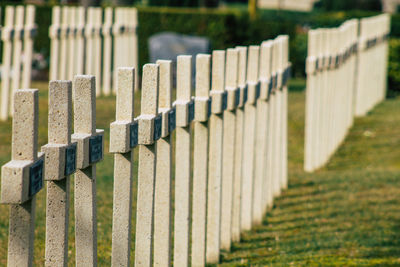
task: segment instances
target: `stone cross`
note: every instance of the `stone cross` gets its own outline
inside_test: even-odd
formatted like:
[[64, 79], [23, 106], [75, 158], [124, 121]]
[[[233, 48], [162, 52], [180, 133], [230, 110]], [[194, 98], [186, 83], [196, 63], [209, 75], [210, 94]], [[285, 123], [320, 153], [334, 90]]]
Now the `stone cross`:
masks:
[[70, 190], [70, 175], [74, 173], [76, 169], [76, 157], [77, 143], [71, 143], [72, 115], [72, 83], [69, 81], [50, 81], [49, 90], [49, 106], [48, 129], [48, 144], [42, 147], [42, 150], [45, 154], [45, 179], [47, 183], [46, 224], [46, 235], [45, 266], [51, 266], [55, 265], [67, 266], [68, 262], [68, 236], [69, 214]]
[[43, 186], [44, 154], [37, 154], [38, 126], [38, 89], [23, 89], [14, 92], [14, 109], [12, 143], [12, 160], [6, 164], [2, 166], [1, 193], [1, 204], [10, 204], [10, 209], [8, 253], [8, 266], [33, 266], [34, 223], [35, 219], [36, 194], [40, 191]]
[[208, 183], [207, 218], [206, 257], [207, 263], [214, 264], [219, 262], [220, 250], [220, 224], [221, 202], [222, 159], [223, 125], [223, 113], [226, 108], [227, 96], [225, 89], [225, 51], [219, 50], [214, 50], [212, 56], [212, 89], [210, 93], [212, 100], [211, 114], [209, 125], [209, 164]]
[[247, 62], [247, 47], [241, 46], [235, 48], [239, 51], [238, 58], [238, 85], [240, 89], [240, 97], [239, 104], [236, 110], [236, 118], [235, 141], [234, 177], [233, 188], [232, 218], [231, 233], [232, 241], [236, 242], [240, 242], [241, 224], [241, 207], [242, 181], [243, 183], [242, 175], [243, 143], [244, 121], [244, 106], [246, 102], [247, 98], [246, 70]]
[[111, 94], [111, 75], [112, 51], [112, 36], [113, 14], [113, 7], [107, 7], [104, 11], [104, 22], [102, 26], [103, 46], [103, 82], [102, 80], [103, 88], [103, 93], [107, 96]]
[[266, 175], [266, 161], [268, 133], [269, 133], [268, 124], [268, 104], [267, 100], [268, 98], [270, 79], [271, 49], [271, 43], [263, 42], [260, 48], [259, 65], [260, 87], [260, 98], [257, 103], [257, 126], [255, 144], [255, 163], [254, 172], [253, 213], [252, 211], [253, 223], [256, 225], [260, 225], [264, 214], [263, 195], [267, 195], [267, 191], [264, 191], [264, 182]]
[[66, 75], [67, 79], [71, 79], [72, 80], [74, 76], [74, 70], [76, 63], [75, 61], [78, 60], [76, 57], [76, 46], [75, 48], [76, 42], [75, 43], [76, 35], [76, 24], [77, 8], [73, 7], [69, 7], [68, 10], [68, 18], [67, 18], [69, 29], [67, 36], [67, 54], [68, 54], [67, 58], [68, 62], [67, 64]]
[[110, 153], [114, 153], [114, 187], [112, 237], [112, 266], [130, 266], [131, 233], [132, 221], [131, 223], [132, 207], [133, 163], [133, 149], [138, 143], [138, 124], [134, 119], [134, 90], [135, 68], [118, 68], [118, 74], [116, 104], [116, 120], [110, 126]]
[[272, 129], [268, 133], [267, 150], [267, 177], [269, 177], [268, 184], [269, 189], [268, 194], [267, 206], [272, 208], [273, 201], [275, 196], [274, 191], [274, 184], [276, 179], [275, 175], [276, 161], [276, 148], [277, 128], [276, 130], [277, 113], [276, 109], [277, 103], [277, 74], [276, 76], [277, 70], [276, 64], [277, 60], [277, 54], [276, 50], [277, 46], [275, 41], [270, 41], [272, 42], [271, 51], [272, 56], [271, 67], [271, 88], [268, 99], [269, 104], [268, 115], [268, 129]]
[[[22, 45], [24, 25], [24, 16], [25, 10], [24, 6], [17, 6], [16, 11], [15, 23], [13, 39], [14, 43], [13, 54], [12, 64], [13, 68], [12, 79], [12, 83], [11, 87], [14, 92], [20, 88], [21, 74], [21, 67], [22, 59], [21, 61], [22, 49]], [[10, 103], [13, 104], [13, 101]], [[13, 107], [10, 108], [13, 110]]]
[[159, 75], [159, 66], [156, 64], [146, 64], [143, 68], [141, 110], [141, 114], [138, 118], [139, 130], [138, 142], [139, 146], [138, 186], [137, 199], [136, 231], [135, 252], [135, 266], [152, 266], [153, 242], [154, 194], [155, 180], [156, 176], [157, 146], [157, 141], [161, 136], [162, 117], [158, 112], [158, 97]]
[[22, 84], [22, 88], [29, 88], [31, 83], [31, 75], [32, 61], [33, 43], [33, 39], [35, 35], [36, 31], [35, 20], [35, 6], [31, 5], [26, 5], [26, 15], [24, 31], [24, 58], [23, 63]]
[[85, 30], [86, 42], [86, 66], [85, 73], [88, 74], [95, 75], [96, 79], [96, 96], [99, 96], [101, 93], [101, 87], [100, 83], [102, 79], [101, 76], [101, 39], [100, 35], [102, 24], [102, 9], [98, 7], [89, 7], [87, 11], [87, 22]]
[[7, 6], [5, 12], [5, 24], [2, 30], [1, 36], [3, 43], [2, 71], [1, 94], [1, 110], [0, 116], [1, 120], [6, 121], [10, 113], [10, 104], [12, 97], [10, 94], [10, 78], [12, 58], [13, 42], [13, 37], [14, 20], [15, 14], [13, 6]]
[[283, 58], [284, 70], [283, 77], [284, 75], [282, 94], [283, 98], [282, 111], [282, 133], [281, 137], [282, 141], [282, 183], [281, 185], [283, 189], [287, 189], [288, 185], [288, 82], [290, 78], [291, 72], [291, 65], [289, 61], [289, 36], [285, 35], [282, 37], [283, 53]]
[[58, 77], [59, 57], [60, 41], [61, 27], [60, 22], [61, 14], [61, 10], [60, 6], [54, 6], [52, 9], [52, 21], [51, 25], [49, 29], [49, 36], [51, 40], [50, 55], [50, 70], [49, 72], [50, 80], [56, 80]]
[[84, 40], [85, 18], [85, 8], [81, 6], [79, 7], [75, 7], [77, 8], [76, 25], [76, 52], [75, 50], [76, 58], [75, 63], [76, 63], [74, 75], [83, 74], [84, 72], [84, 60], [82, 60], [84, 57], [84, 46], [85, 42]]
[[308, 34], [308, 55], [306, 63], [307, 81], [306, 95], [305, 126], [304, 157], [304, 170], [307, 172], [312, 172], [314, 169], [312, 157], [313, 153], [313, 143], [315, 142], [314, 133], [314, 125], [316, 121], [312, 118], [315, 114], [314, 108], [317, 100], [315, 98], [317, 85], [317, 73], [319, 66], [319, 59], [317, 54], [317, 50], [318, 38], [320, 34], [319, 30], [310, 30]]
[[211, 100], [209, 96], [210, 86], [211, 62], [211, 55], [199, 54], [196, 58], [196, 79], [195, 102], [194, 142], [193, 163], [193, 190], [192, 213], [192, 239], [191, 266], [205, 266], [206, 262], [206, 223], [207, 201], [208, 159], [209, 132], [208, 127], [208, 120], [211, 113]]
[[179, 266], [189, 266], [189, 260], [190, 221], [190, 202], [191, 180], [191, 164], [190, 160], [191, 156], [191, 123], [194, 118], [194, 103], [191, 96], [191, 89], [192, 83], [191, 79], [192, 71], [192, 56], [183, 55], [177, 57], [177, 98], [174, 104], [176, 108], [176, 142], [175, 177], [175, 205], [174, 260], [174, 265]]
[[269, 207], [269, 199], [271, 198], [272, 192], [270, 184], [271, 182], [271, 178], [268, 167], [270, 154], [270, 146], [273, 145], [269, 143], [271, 139], [270, 137], [273, 130], [271, 127], [270, 104], [270, 100], [273, 80], [272, 77], [272, 47], [273, 43], [270, 39], [269, 41], [264, 41], [261, 46], [260, 61], [260, 70], [261, 90], [260, 97], [266, 107], [264, 118], [266, 123], [265, 128], [263, 152], [262, 185], [261, 200], [261, 214], [264, 215]]
[[59, 69], [57, 77], [54, 78], [64, 80], [68, 77], [66, 77], [67, 73], [67, 69], [66, 69], [68, 65], [66, 64], [68, 59], [68, 43], [69, 27], [68, 23], [69, 11], [69, 7], [65, 6], [63, 6], [61, 10], [61, 19], [60, 40], [60, 52], [59, 59], [60, 57], [59, 65]]
[[231, 235], [232, 213], [232, 198], [233, 190], [234, 170], [236, 122], [236, 108], [240, 100], [240, 90], [238, 86], [238, 60], [239, 50], [231, 48], [226, 51], [225, 87], [227, 94], [227, 110], [224, 111], [223, 126], [223, 149], [221, 193], [221, 204], [220, 245], [221, 249], [229, 251], [231, 246]]
[[154, 216], [154, 266], [170, 266], [171, 262], [171, 250], [172, 246], [171, 239], [171, 228], [172, 208], [171, 204], [172, 194], [172, 149], [171, 145], [172, 137], [172, 133], [175, 128], [175, 108], [172, 108], [172, 61], [168, 60], [158, 60], [157, 63], [159, 66], [159, 94], [158, 105], [159, 111], [162, 115], [161, 137], [157, 142], [157, 157], [156, 170]]
[[[138, 68], [139, 59], [138, 48], [139, 50], [138, 43], [138, 30], [137, 32], [138, 26], [138, 10], [135, 8], [130, 8], [129, 10], [130, 14], [129, 12], [128, 22], [130, 22], [130, 36], [131, 42], [129, 46], [130, 55], [129, 57], [131, 60], [131, 65], [135, 67], [136, 68]], [[139, 85], [137, 77], [137, 73], [136, 76], [135, 91], [139, 90]]]
[[280, 57], [279, 59], [280, 52], [278, 39], [275, 39], [273, 45], [273, 52], [272, 72], [273, 86], [272, 93], [270, 101], [271, 117], [272, 123], [271, 129], [273, 129], [271, 133], [272, 137], [272, 151], [271, 156], [272, 160], [271, 164], [272, 190], [272, 198], [276, 197], [280, 194], [279, 171], [279, 152], [280, 146], [279, 142], [280, 128], [280, 101], [281, 97], [280, 96], [279, 73], [280, 69], [279, 65]]
[[77, 170], [75, 174], [75, 187], [74, 191], [75, 203], [75, 234], [76, 260], [77, 266], [97, 266], [97, 226], [96, 203], [96, 163], [103, 159], [104, 147], [104, 131], [96, 128], [96, 120], [95, 77], [90, 75], [79, 75], [74, 77], [73, 91], [74, 89], [74, 133], [72, 136], [72, 141], [77, 143]]
[[93, 35], [93, 47], [94, 53], [93, 58], [86, 58], [86, 60], [93, 60], [93, 69], [92, 71], [96, 78], [96, 96], [100, 95], [102, 91], [102, 83], [101, 85], [102, 77], [101, 67], [102, 65], [102, 56], [101, 58], [102, 50], [102, 39], [101, 35], [102, 23], [102, 8], [98, 7], [95, 7], [93, 13], [93, 29], [92, 27]]
[[123, 65], [125, 55], [124, 50], [123, 42], [124, 34], [124, 25], [123, 21], [124, 17], [124, 9], [121, 7], [119, 7], [114, 9], [114, 13], [113, 36], [113, 68], [114, 72], [113, 84], [113, 88], [115, 88], [115, 84], [117, 80], [117, 73], [114, 71], [120, 67], [124, 66], [124, 63]]
[[243, 230], [250, 230], [252, 225], [252, 201], [253, 191], [254, 169], [255, 134], [256, 132], [256, 104], [259, 85], [259, 74], [258, 76], [259, 69], [258, 65], [259, 51], [259, 46], [250, 46], [248, 52], [247, 76], [248, 90], [248, 100], [244, 108], [245, 124], [244, 135], [243, 156], [243, 173], [242, 202], [241, 213], [242, 211], [241, 224]]

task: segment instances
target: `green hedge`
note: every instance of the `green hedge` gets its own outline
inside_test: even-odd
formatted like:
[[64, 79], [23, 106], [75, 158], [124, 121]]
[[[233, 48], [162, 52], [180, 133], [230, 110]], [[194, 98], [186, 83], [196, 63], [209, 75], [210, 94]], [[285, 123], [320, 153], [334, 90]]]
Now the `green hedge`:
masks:
[[400, 39], [398, 38], [394, 38], [390, 40], [389, 63], [389, 68], [388, 72], [389, 80], [389, 87], [391, 90], [390, 94], [394, 94], [392, 93], [399, 94], [400, 92]]
[[[371, 16], [378, 14], [377, 12], [365, 11], [312, 12], [310, 13], [290, 11], [266, 10], [260, 10], [257, 19], [251, 21], [246, 10], [240, 9], [228, 9], [224, 10], [216, 9], [180, 8], [157, 7], [138, 7], [139, 19], [139, 62], [140, 66], [148, 62], [149, 57], [148, 46], [148, 38], [154, 34], [164, 31], [171, 31], [179, 33], [207, 37], [211, 42], [212, 49], [224, 49], [238, 45], [259, 44], [264, 40], [273, 38], [280, 34], [288, 34], [290, 38], [290, 59], [293, 64], [293, 75], [304, 78], [305, 61], [307, 53], [307, 31], [311, 28], [338, 26], [347, 19]], [[35, 51], [43, 53], [48, 59], [50, 52], [50, 42], [48, 36], [48, 31], [51, 21], [51, 6], [47, 5], [37, 6], [37, 13], [38, 35], [35, 41]], [[393, 15], [392, 20], [392, 36], [400, 38], [400, 15]], [[7, 3], [1, 3], [0, 7], [4, 7]], [[389, 75], [395, 75], [391, 71]], [[389, 77], [394, 81], [395, 77]]]

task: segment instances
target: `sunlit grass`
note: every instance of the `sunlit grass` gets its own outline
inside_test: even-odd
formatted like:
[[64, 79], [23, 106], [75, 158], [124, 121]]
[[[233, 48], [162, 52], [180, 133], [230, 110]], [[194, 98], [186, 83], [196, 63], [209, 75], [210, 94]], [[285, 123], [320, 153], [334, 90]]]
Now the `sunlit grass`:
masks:
[[391, 99], [380, 104], [364, 118], [356, 119], [354, 126], [343, 144], [327, 166], [313, 174], [303, 173], [304, 99], [304, 93], [296, 90], [290, 94], [289, 133], [289, 170], [290, 180], [289, 189], [275, 202], [275, 206], [264, 219], [264, 224], [243, 235], [242, 243], [235, 243], [230, 253], [223, 253], [223, 266], [400, 266], [400, 112], [400, 98]]

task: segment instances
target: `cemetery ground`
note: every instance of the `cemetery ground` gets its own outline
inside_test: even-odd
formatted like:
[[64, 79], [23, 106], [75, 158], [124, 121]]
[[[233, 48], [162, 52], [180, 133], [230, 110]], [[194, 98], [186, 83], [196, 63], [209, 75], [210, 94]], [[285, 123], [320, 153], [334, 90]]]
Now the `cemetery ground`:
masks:
[[[238, 265], [312, 266], [400, 266], [400, 112], [400, 97], [389, 99], [379, 105], [365, 117], [357, 119], [344, 143], [326, 167], [312, 174], [303, 173], [304, 101], [305, 80], [292, 80], [289, 97], [289, 189], [275, 201], [275, 206], [264, 219], [263, 225], [255, 227], [251, 232], [243, 233], [242, 243], [234, 243], [230, 253], [222, 252], [222, 266]], [[105, 129], [105, 144], [106, 148], [103, 162], [97, 166], [98, 257], [100, 266], [108, 266], [111, 258], [112, 207], [113, 181], [113, 156], [107, 152], [109, 137], [109, 123], [115, 120], [115, 97], [102, 97], [97, 99], [97, 128]], [[35, 266], [42, 266], [44, 258], [45, 230], [45, 189], [37, 195], [34, 262]], [[47, 144], [47, 83], [34, 82], [32, 88], [40, 88], [39, 146]], [[0, 205], [0, 266], [6, 266], [8, 234], [8, 206]], [[11, 120], [0, 123], [0, 166], [10, 160], [11, 144]], [[73, 192], [71, 198], [70, 232], [69, 246], [70, 266], [74, 266], [74, 235]], [[135, 117], [139, 112], [139, 94], [135, 95]], [[134, 169], [137, 170], [137, 149], [135, 149], [135, 160]], [[136, 174], [135, 170], [134, 196], [136, 200]], [[133, 236], [135, 227], [131, 227]], [[136, 201], [132, 201], [134, 209]], [[73, 189], [73, 179], [70, 188]]]

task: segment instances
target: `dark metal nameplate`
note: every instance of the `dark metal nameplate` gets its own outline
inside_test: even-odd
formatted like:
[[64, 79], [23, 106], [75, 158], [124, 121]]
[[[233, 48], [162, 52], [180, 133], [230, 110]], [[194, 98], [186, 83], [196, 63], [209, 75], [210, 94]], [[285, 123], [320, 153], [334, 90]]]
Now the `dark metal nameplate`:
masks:
[[226, 110], [227, 108], [227, 95], [228, 97], [227, 91], [224, 91], [222, 95], [222, 110]]
[[255, 92], [255, 97], [257, 100], [260, 96], [261, 87], [260, 89], [260, 83], [259, 81], [256, 85]]
[[162, 126], [162, 118], [161, 114], [157, 116], [154, 119], [154, 141], [159, 140], [161, 138]]
[[130, 126], [130, 148], [132, 148], [138, 145], [138, 124], [135, 120]]
[[248, 98], [248, 85], [246, 84], [244, 89], [243, 92], [243, 104], [245, 104], [247, 102]]
[[65, 151], [65, 176], [67, 176], [73, 174], [76, 170], [76, 159], [77, 143], [73, 143], [67, 147]]
[[189, 123], [193, 121], [194, 119], [195, 108], [194, 101], [191, 101], [189, 104], [188, 110], [189, 109], [188, 119]]
[[30, 168], [29, 173], [29, 197], [33, 196], [41, 190], [43, 186], [43, 169], [44, 163], [43, 159], [39, 159], [38, 161], [33, 164]]
[[175, 130], [176, 126], [176, 109], [174, 108], [170, 110], [168, 114], [168, 129], [169, 133], [171, 133]]
[[207, 101], [208, 106], [207, 107], [207, 117], [209, 118], [211, 116], [212, 108], [212, 98], [209, 98]]
[[103, 139], [102, 135], [98, 135], [90, 137], [89, 142], [89, 163], [94, 163], [100, 161], [103, 157]]
[[269, 97], [271, 93], [273, 88], [273, 84], [272, 77], [268, 82], [268, 95]]
[[240, 90], [238, 89], [236, 89], [235, 94], [235, 107], [237, 107], [239, 105], [240, 101]]

